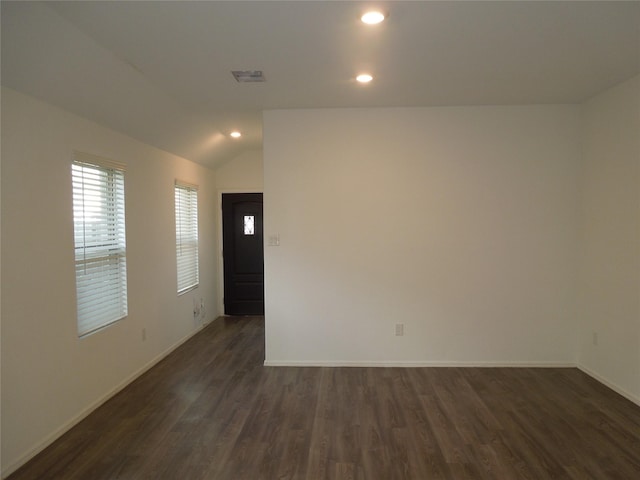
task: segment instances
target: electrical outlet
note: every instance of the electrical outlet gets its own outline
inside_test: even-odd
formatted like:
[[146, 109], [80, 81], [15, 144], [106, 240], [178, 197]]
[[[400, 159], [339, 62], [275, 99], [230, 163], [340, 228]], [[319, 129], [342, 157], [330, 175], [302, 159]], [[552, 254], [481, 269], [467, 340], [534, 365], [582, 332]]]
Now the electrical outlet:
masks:
[[395, 335], [398, 336], [403, 336], [404, 334], [404, 324], [400, 323], [395, 325]]
[[142, 328], [141, 334], [142, 340], [142, 341], [146, 341], [146, 328]]
[[594, 346], [597, 346], [598, 344], [598, 334], [597, 332], [593, 332], [592, 337], [592, 342]]

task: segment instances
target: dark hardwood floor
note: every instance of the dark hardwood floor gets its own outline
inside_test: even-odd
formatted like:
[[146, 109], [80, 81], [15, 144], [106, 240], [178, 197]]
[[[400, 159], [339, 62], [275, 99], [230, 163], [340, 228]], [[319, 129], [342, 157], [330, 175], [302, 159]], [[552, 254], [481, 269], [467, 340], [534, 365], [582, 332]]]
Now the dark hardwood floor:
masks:
[[10, 479], [163, 479], [192, 480], [361, 479], [374, 480], [413, 479], [640, 479], [640, 408], [575, 369], [489, 368], [314, 368], [264, 367], [264, 330], [262, 317], [218, 319], [12, 475]]

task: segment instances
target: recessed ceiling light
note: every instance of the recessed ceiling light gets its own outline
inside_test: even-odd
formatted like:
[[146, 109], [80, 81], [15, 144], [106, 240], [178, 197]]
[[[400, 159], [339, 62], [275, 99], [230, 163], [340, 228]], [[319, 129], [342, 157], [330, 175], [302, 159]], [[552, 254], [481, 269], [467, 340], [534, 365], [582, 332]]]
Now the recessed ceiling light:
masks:
[[361, 83], [368, 83], [372, 81], [373, 77], [369, 74], [361, 74], [356, 77], [356, 80]]
[[230, 136], [234, 138], [238, 138], [242, 136], [241, 132], [237, 131], [234, 131], [230, 133]]
[[380, 23], [385, 19], [385, 15], [378, 11], [369, 11], [361, 16], [361, 21], [366, 24], [372, 25]]

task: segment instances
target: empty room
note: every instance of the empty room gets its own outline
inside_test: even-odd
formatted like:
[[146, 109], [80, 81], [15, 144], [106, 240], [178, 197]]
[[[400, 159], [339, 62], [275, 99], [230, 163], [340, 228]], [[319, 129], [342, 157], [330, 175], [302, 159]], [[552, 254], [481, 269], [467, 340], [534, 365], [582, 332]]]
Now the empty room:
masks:
[[640, 479], [640, 1], [246, 1], [1, 1], [1, 311], [1, 479], [365, 480], [490, 479]]

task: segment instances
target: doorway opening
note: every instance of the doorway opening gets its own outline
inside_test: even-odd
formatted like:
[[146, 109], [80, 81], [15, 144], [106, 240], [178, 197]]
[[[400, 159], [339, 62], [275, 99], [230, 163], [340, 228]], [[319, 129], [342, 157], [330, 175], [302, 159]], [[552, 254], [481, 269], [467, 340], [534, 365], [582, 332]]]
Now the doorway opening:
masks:
[[263, 193], [222, 193], [222, 214], [224, 307], [224, 315], [264, 315], [264, 253], [263, 230]]

